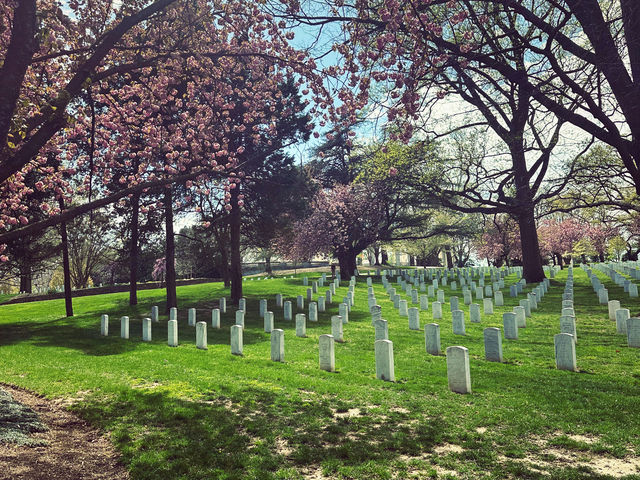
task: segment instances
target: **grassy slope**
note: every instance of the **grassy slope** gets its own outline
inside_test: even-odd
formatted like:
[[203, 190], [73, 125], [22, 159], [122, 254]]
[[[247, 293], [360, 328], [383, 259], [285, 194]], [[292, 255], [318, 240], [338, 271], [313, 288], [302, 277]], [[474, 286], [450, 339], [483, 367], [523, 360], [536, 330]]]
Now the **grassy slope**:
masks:
[[[553, 478], [604, 478], [584, 467], [538, 465], [539, 470], [518, 460], [542, 452], [541, 440], [570, 449], [621, 457], [640, 454], [640, 351], [626, 348], [626, 338], [615, 334], [615, 323], [607, 319], [606, 306], [599, 306], [584, 271], [575, 270], [575, 294], [579, 342], [576, 350], [581, 374], [555, 370], [552, 336], [557, 333], [564, 273], [559, 275], [517, 341], [503, 340], [505, 364], [485, 362], [481, 329], [501, 325], [501, 314], [518, 303], [508, 295], [508, 277], [504, 306], [478, 324], [467, 322], [467, 337], [453, 336], [448, 304], [441, 325], [442, 346], [463, 345], [470, 349], [473, 395], [461, 396], [447, 390], [445, 358], [425, 354], [423, 332], [409, 331], [407, 319], [398, 316], [379, 282], [374, 286], [394, 347], [397, 383], [376, 381], [373, 351], [373, 332], [366, 304], [366, 283], [358, 282], [355, 307], [345, 328], [346, 344], [336, 344], [337, 374], [318, 370], [318, 335], [330, 332], [330, 315], [337, 314], [337, 303], [306, 329], [308, 338], [296, 338], [294, 323], [285, 324], [281, 309], [275, 307], [275, 292], [290, 298], [307, 291], [299, 279], [251, 281], [244, 283], [249, 309], [246, 319], [244, 358], [230, 355], [229, 328], [235, 321], [232, 307], [223, 318], [221, 331], [208, 330], [209, 351], [196, 350], [194, 327], [187, 327], [186, 308], [198, 306], [198, 319], [208, 321], [217, 298], [226, 293], [220, 283], [179, 287], [179, 348], [166, 347], [166, 316], [153, 326], [153, 343], [141, 343], [141, 320], [156, 303], [163, 312], [163, 290], [140, 291], [140, 306], [129, 308], [126, 292], [75, 299], [76, 318], [65, 319], [63, 300], [0, 306], [0, 379], [51, 396], [73, 398], [77, 412], [110, 432], [135, 478], [295, 478], [321, 474], [338, 478], [442, 478], [448, 470], [466, 478], [543, 478], [542, 469]], [[259, 298], [267, 298], [276, 316], [276, 327], [285, 329], [286, 364], [271, 362], [269, 335], [264, 333], [257, 312]], [[640, 302], [630, 303], [627, 295], [599, 272], [612, 300], [618, 299], [635, 314], [640, 311]], [[119, 316], [130, 315], [131, 340], [119, 339]], [[111, 315], [110, 337], [99, 337], [99, 317], [103, 312]], [[582, 434], [596, 438], [595, 443], [578, 442], [560, 434]], [[463, 447], [443, 452], [437, 448], [448, 443]], [[430, 312], [421, 312], [421, 325], [431, 322]], [[344, 285], [334, 298], [342, 298], [348, 289]]]

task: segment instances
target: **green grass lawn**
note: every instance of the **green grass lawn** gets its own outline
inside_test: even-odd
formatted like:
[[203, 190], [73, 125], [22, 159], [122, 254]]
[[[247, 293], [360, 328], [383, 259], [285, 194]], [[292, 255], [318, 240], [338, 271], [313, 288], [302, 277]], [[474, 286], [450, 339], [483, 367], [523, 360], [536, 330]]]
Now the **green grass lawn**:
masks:
[[[482, 328], [502, 325], [502, 312], [510, 311], [520, 298], [510, 298], [508, 285], [516, 281], [513, 275], [506, 279], [505, 304], [478, 324], [470, 323], [459, 286], [457, 293], [466, 318], [466, 337], [452, 335], [448, 297], [440, 323], [442, 346], [463, 345], [470, 349], [472, 395], [460, 395], [447, 391], [446, 358], [426, 355], [423, 332], [408, 330], [408, 320], [398, 315], [378, 279], [374, 288], [394, 346], [396, 383], [375, 379], [374, 333], [367, 307], [367, 288], [364, 279], [358, 281], [355, 306], [344, 329], [345, 344], [336, 344], [336, 374], [318, 369], [318, 336], [330, 332], [330, 316], [338, 313], [337, 301], [314, 323], [307, 322], [307, 338], [296, 338], [294, 322], [284, 323], [282, 309], [275, 307], [276, 292], [292, 300], [307, 291], [300, 278], [245, 281], [244, 288], [248, 303], [243, 357], [230, 355], [230, 326], [235, 323], [235, 309], [229, 307], [220, 330], [208, 329], [208, 351], [195, 349], [195, 328], [187, 326], [187, 307], [198, 307], [198, 320], [210, 322], [210, 312], [220, 296], [229, 294], [220, 283], [179, 287], [179, 348], [167, 347], [166, 315], [153, 328], [153, 343], [141, 342], [141, 321], [155, 304], [164, 312], [163, 290], [142, 290], [138, 307], [128, 307], [128, 292], [74, 299], [75, 318], [65, 319], [63, 300], [0, 306], [0, 381], [24, 387], [46, 396], [71, 398], [75, 412], [109, 433], [135, 479], [222, 478], [338, 478], [361, 479], [414, 478], [547, 478], [570, 479], [639, 478], [640, 436], [640, 350], [626, 347], [626, 337], [616, 334], [615, 323], [607, 319], [607, 306], [600, 306], [584, 272], [575, 268], [575, 304], [579, 342], [577, 348], [578, 373], [555, 370], [553, 335], [559, 332], [560, 302], [567, 270], [559, 274], [517, 340], [503, 340], [504, 364], [485, 362]], [[269, 299], [269, 310], [275, 311], [276, 327], [285, 330], [285, 363], [270, 362], [270, 340], [258, 315], [259, 298]], [[596, 272], [614, 298], [635, 315], [640, 312], [640, 301], [630, 298], [601, 272]], [[119, 339], [121, 314], [131, 316], [130, 340]], [[100, 314], [110, 315], [110, 336], [100, 337]], [[333, 300], [346, 296], [348, 282], [343, 282]], [[421, 312], [421, 327], [432, 321], [430, 312]]]

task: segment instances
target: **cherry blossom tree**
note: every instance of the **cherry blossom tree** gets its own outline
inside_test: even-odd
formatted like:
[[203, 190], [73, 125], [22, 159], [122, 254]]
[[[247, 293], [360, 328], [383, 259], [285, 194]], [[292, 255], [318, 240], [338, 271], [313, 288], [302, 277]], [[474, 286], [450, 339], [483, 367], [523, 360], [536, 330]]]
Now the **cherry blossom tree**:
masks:
[[[314, 97], [330, 99], [315, 75], [313, 60], [290, 45], [294, 34], [283, 31], [279, 22], [253, 2], [233, 1], [216, 3], [161, 0], [145, 6], [135, 2], [72, 2], [64, 12], [54, 2], [3, 2], [0, 47], [3, 98], [0, 125], [3, 155], [0, 164], [0, 229], [6, 229], [30, 222], [19, 204], [33, 191], [24, 185], [24, 174], [35, 170], [43, 177], [36, 189], [53, 191], [58, 196], [71, 197], [74, 193], [64, 181], [61, 174], [88, 166], [87, 170], [99, 182], [108, 181], [115, 162], [129, 162], [132, 171], [117, 178], [125, 190], [143, 183], [160, 184], [168, 177], [196, 170], [195, 159], [205, 175], [213, 170], [221, 174], [233, 166], [240, 146], [229, 149], [227, 134], [246, 123], [256, 124], [255, 112], [268, 130], [270, 122], [263, 104], [273, 98], [282, 79], [296, 71], [300, 83], [305, 79], [313, 84]], [[230, 123], [228, 99], [232, 92], [248, 113]], [[239, 87], [235, 72], [252, 71], [253, 80]], [[85, 136], [90, 131], [89, 151], [81, 151], [74, 140]], [[56, 201], [41, 205], [47, 213], [55, 215], [61, 212]], [[64, 160], [59, 168], [50, 166], [46, 156], [51, 153]], [[103, 187], [96, 194], [117, 199], [117, 193]], [[84, 194], [96, 185], [87, 176]], [[142, 135], [147, 141], [143, 147], [134, 140]], [[258, 132], [252, 132], [245, 140], [254, 141]], [[46, 41], [30, 41], [47, 33]], [[93, 99], [103, 108], [96, 113]], [[130, 159], [119, 159], [130, 151]]]
[[376, 188], [360, 184], [338, 185], [330, 190], [319, 190], [313, 201], [311, 214], [305, 219], [297, 223], [289, 233], [290, 237], [281, 239], [280, 252], [288, 258], [296, 260], [307, 260], [318, 254], [331, 255], [338, 259], [341, 275], [345, 278], [349, 278], [355, 273], [357, 256], [369, 246], [385, 237], [385, 233], [393, 226], [386, 219], [387, 209]]
[[589, 229], [587, 225], [574, 218], [568, 218], [562, 220], [554, 219], [544, 220], [539, 227], [538, 230], [541, 241], [541, 249], [544, 254], [548, 254], [554, 258], [554, 262], [562, 268], [563, 262], [563, 257], [571, 254], [576, 243], [585, 236], [585, 232]]
[[484, 232], [477, 241], [475, 247], [477, 255], [481, 258], [485, 258], [490, 262], [498, 266], [504, 263], [510, 265], [512, 260], [520, 259], [522, 254], [519, 233], [517, 226], [514, 220], [509, 217], [504, 215], [493, 217], [491, 223], [486, 226]]

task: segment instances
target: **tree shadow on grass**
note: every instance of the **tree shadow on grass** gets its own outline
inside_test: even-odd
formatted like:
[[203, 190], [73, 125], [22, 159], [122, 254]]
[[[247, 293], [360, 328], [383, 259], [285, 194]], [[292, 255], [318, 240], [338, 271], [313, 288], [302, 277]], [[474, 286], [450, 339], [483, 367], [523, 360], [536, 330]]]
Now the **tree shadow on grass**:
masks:
[[[120, 338], [120, 318], [109, 320], [109, 336], [100, 336], [100, 321], [96, 320], [94, 327], [61, 322], [68, 319], [63, 318], [45, 323], [30, 325], [22, 323], [10, 324], [4, 324], [0, 326], [0, 346], [14, 345], [23, 342], [28, 342], [32, 345], [42, 347], [61, 347], [73, 349], [80, 351], [87, 355], [98, 356], [117, 355], [143, 348], [147, 345], [163, 345], [170, 348], [167, 344], [167, 322], [162, 321], [152, 323], [152, 342], [142, 342], [142, 319], [130, 319], [129, 326], [129, 339]], [[230, 345], [230, 337], [229, 324], [216, 331], [209, 326], [207, 338], [209, 345]], [[270, 336], [256, 327], [244, 329], [243, 342], [245, 346], [270, 341]], [[180, 344], [195, 344], [195, 328], [188, 325], [186, 319], [179, 322], [179, 336]]]
[[89, 421], [113, 432], [112, 437], [123, 454], [134, 478], [146, 479], [167, 478], [259, 478], [266, 479], [277, 478], [278, 469], [294, 469], [300, 471], [325, 465], [357, 467], [372, 461], [388, 464], [404, 455], [417, 456], [432, 451], [434, 446], [443, 441], [444, 423], [440, 418], [416, 421], [407, 413], [390, 413], [388, 417], [363, 413], [353, 416], [337, 413], [352, 405], [340, 407], [340, 401], [318, 398], [311, 402], [289, 397], [285, 393], [249, 387], [244, 390], [226, 393], [212, 392], [196, 400], [177, 398], [159, 390], [126, 390], [115, 398], [88, 400], [73, 408]]

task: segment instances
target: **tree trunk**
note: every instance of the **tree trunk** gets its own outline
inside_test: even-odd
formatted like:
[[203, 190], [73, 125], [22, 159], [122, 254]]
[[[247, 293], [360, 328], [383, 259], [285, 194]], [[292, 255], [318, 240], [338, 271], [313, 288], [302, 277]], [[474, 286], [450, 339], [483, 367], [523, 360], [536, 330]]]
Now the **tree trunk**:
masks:
[[513, 213], [517, 220], [519, 228], [522, 254], [523, 276], [528, 283], [537, 283], [543, 281], [545, 277], [540, 252], [539, 243], [535, 220], [533, 196], [529, 183], [530, 179], [525, 156], [523, 142], [523, 131], [526, 118], [526, 109], [522, 108], [518, 115], [515, 123], [521, 123], [521, 127], [514, 136], [510, 148], [513, 166], [514, 182], [516, 189], [516, 200], [517, 206]]
[[32, 274], [30, 266], [31, 265], [25, 264], [20, 266], [20, 290], [19, 288], [20, 293], [32, 293]]
[[62, 222], [60, 225], [61, 232], [63, 267], [64, 289], [66, 316], [69, 317], [73, 316], [71, 281], [70, 263], [69, 259], [68, 242], [66, 223]]
[[230, 204], [232, 208], [229, 215], [230, 229], [230, 239], [231, 259], [230, 266], [231, 288], [231, 303], [238, 304], [239, 300], [242, 296], [242, 271], [240, 247], [240, 240], [241, 220], [240, 209], [238, 202], [239, 188], [235, 188], [231, 190]]
[[136, 194], [131, 197], [131, 211], [132, 215], [131, 222], [131, 229], [129, 266], [130, 270], [130, 292], [129, 305], [137, 305], [137, 284], [138, 262], [139, 224], [139, 202], [140, 198], [138, 194]]
[[556, 264], [562, 269], [563, 267], [563, 263], [562, 256], [559, 254], [555, 254], [555, 256], [557, 260]]
[[604, 253], [599, 253], [598, 256], [600, 262], [604, 262], [605, 260]]
[[271, 261], [271, 257], [272, 256], [269, 255], [265, 256], [265, 271], [268, 275], [272, 275], [273, 274], [272, 270]]
[[388, 265], [388, 254], [386, 250], [381, 250], [381, 261], [382, 265]]
[[340, 271], [341, 279], [346, 280], [350, 279], [355, 273], [356, 267], [356, 263], [357, 253], [352, 251], [348, 251], [337, 255], [339, 266]]
[[450, 247], [445, 247], [446, 264], [447, 262], [446, 268], [452, 268], [453, 266], [453, 260], [451, 251]]
[[165, 254], [166, 268], [166, 299], [167, 297], [166, 308], [168, 312], [171, 307], [177, 307], [177, 293], [176, 282], [175, 259], [175, 242], [173, 224], [173, 209], [172, 186], [165, 187], [165, 218], [166, 240]]
[[373, 249], [375, 262], [374, 263], [375, 266], [380, 266], [379, 255], [380, 257], [380, 248], [376, 246], [374, 246]]
[[537, 283], [543, 281], [545, 277], [540, 252], [539, 244], [533, 209], [532, 207], [517, 217], [520, 233], [522, 253], [523, 277], [529, 283]]

